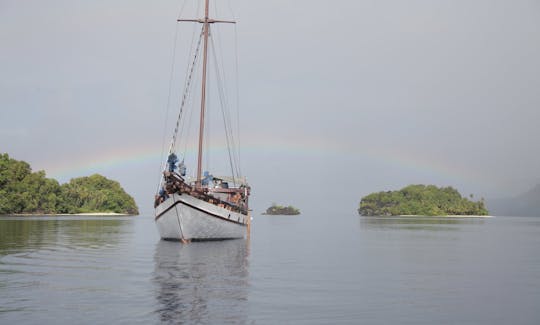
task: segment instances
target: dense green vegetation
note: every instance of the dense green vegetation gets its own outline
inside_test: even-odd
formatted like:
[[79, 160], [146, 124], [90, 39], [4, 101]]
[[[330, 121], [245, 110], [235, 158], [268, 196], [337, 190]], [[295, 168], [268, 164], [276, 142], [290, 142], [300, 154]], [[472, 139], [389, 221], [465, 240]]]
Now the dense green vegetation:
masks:
[[10, 158], [8, 154], [0, 154], [0, 214], [50, 214], [73, 213], [108, 212], [132, 214], [138, 214], [138, 209], [133, 198], [124, 191], [118, 182], [110, 180], [101, 175], [95, 174], [91, 176], [72, 179], [69, 183], [60, 185], [56, 180], [47, 178], [44, 171], [32, 172], [31, 167], [28, 163]]
[[300, 214], [300, 210], [292, 206], [287, 206], [287, 207], [276, 205], [278, 204], [273, 203], [271, 207], [268, 208], [264, 214], [267, 215], [296, 215]]
[[456, 215], [487, 215], [488, 212], [484, 204], [484, 199], [474, 202], [464, 197], [455, 189], [451, 187], [445, 187], [439, 188], [432, 185], [410, 185], [398, 191], [392, 191], [373, 193], [362, 198], [360, 204], [358, 211], [361, 215], [368, 216], [420, 215], [433, 216]]

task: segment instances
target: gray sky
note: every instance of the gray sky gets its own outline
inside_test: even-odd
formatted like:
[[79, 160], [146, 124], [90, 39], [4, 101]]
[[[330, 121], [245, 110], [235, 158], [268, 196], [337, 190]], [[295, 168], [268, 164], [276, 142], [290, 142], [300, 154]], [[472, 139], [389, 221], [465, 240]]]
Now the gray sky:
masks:
[[[508, 196], [523, 192], [540, 180], [540, 127], [540, 1], [390, 1], [281, 1], [218, 0], [219, 18], [237, 18], [243, 171], [253, 187], [252, 203], [257, 212], [273, 202], [297, 205], [305, 211], [326, 210], [355, 211], [360, 197], [374, 191], [397, 189], [411, 183], [420, 183], [455, 186], [464, 194], [488, 197]], [[120, 182], [136, 199], [143, 212], [150, 212], [153, 194], [159, 180], [160, 160], [177, 14], [184, 1], [164, 1], [0, 0], [0, 152], [7, 152], [14, 158], [27, 161], [37, 170], [43, 169], [62, 182], [97, 172]], [[180, 94], [185, 59], [177, 59], [172, 105]], [[178, 53], [188, 52], [181, 41], [190, 40], [192, 27], [180, 28]], [[189, 4], [181, 16], [192, 16]], [[171, 117], [176, 113], [176, 105], [168, 112]]]

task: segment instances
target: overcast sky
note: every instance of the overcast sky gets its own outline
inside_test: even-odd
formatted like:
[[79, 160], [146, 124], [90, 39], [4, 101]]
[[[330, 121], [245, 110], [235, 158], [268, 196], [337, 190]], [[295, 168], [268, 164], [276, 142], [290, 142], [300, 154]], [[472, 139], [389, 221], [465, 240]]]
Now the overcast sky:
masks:
[[[305, 211], [355, 211], [362, 196], [374, 191], [398, 189], [411, 183], [455, 186], [462, 194], [489, 198], [516, 195], [540, 181], [540, 0], [403, 1], [399, 0], [356, 1], [278, 0], [267, 1], [217, 0], [218, 18], [236, 18], [241, 118], [242, 169], [253, 187], [252, 203], [257, 213], [273, 202], [296, 205]], [[177, 28], [176, 18], [185, 1], [95, 0], [0, 0], [0, 152], [8, 152], [12, 158], [28, 161], [36, 171], [42, 169], [61, 182], [97, 172], [118, 181], [134, 196], [142, 212], [150, 214], [153, 195], [158, 183], [174, 40], [178, 29], [178, 53], [188, 51], [180, 42], [191, 39], [192, 27]], [[179, 98], [181, 83], [174, 81], [170, 117], [178, 112], [174, 98]], [[181, 16], [190, 18], [189, 0]], [[185, 70], [185, 60], [179, 59], [175, 64]], [[183, 69], [179, 75], [174, 80], [183, 81]], [[166, 129], [167, 142], [172, 130]]]

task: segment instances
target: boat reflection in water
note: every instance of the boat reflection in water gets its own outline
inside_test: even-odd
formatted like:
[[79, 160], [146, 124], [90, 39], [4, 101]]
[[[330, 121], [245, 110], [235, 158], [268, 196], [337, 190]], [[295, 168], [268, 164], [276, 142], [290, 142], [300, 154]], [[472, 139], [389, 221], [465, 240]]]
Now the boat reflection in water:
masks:
[[248, 241], [244, 239], [222, 241], [200, 242], [184, 245], [177, 242], [161, 241], [157, 243], [154, 256], [155, 266], [153, 278], [156, 288], [157, 312], [161, 322], [177, 323], [182, 322], [196, 323], [200, 322], [207, 323], [247, 323], [248, 269]]

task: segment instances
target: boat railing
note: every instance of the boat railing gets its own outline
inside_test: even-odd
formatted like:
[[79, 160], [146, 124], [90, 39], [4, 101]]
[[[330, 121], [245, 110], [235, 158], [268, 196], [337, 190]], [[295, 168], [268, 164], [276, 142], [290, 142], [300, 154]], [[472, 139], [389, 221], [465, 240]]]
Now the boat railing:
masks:
[[[174, 193], [182, 194], [186, 194], [205, 201], [211, 204], [219, 206], [227, 209], [236, 212], [246, 215], [248, 210], [247, 203], [243, 200], [242, 200], [244, 189], [240, 187], [238, 188], [207, 188], [209, 187], [198, 188], [185, 182], [184, 178], [175, 172], [165, 171], [164, 174], [165, 184], [164, 188], [166, 193], [170, 195]], [[212, 193], [224, 193], [229, 194], [236, 193], [232, 196], [233, 202], [221, 199], [212, 195]]]

